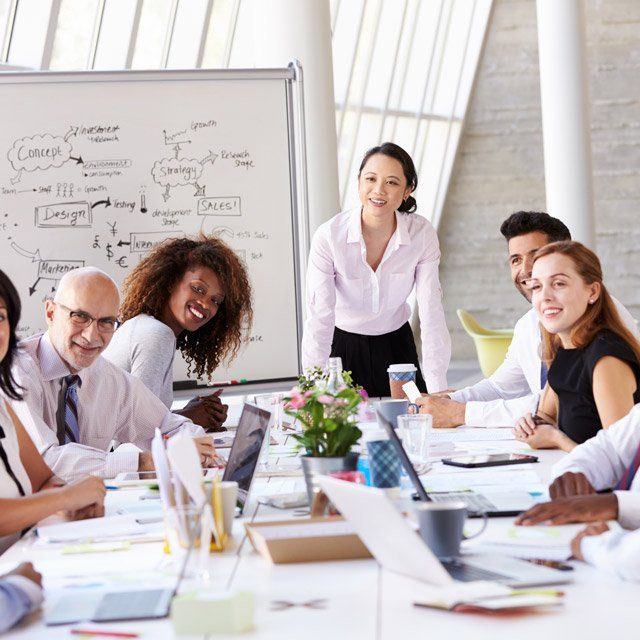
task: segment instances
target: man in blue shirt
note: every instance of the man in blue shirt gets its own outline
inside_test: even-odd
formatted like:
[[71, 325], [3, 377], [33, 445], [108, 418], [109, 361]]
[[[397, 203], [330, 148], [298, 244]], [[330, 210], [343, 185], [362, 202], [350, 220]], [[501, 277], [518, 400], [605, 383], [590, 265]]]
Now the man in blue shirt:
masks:
[[0, 577], [0, 633], [9, 629], [26, 615], [40, 606], [43, 600], [41, 583], [42, 577], [33, 567], [32, 563], [22, 563], [12, 571]]

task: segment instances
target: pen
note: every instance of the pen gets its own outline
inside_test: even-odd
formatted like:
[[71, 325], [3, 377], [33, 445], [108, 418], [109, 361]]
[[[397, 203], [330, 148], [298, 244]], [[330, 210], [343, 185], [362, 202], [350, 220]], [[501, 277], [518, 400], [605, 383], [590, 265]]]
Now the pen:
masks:
[[553, 560], [541, 559], [533, 559], [529, 558], [524, 560], [531, 563], [555, 569], [562, 571], [571, 571], [575, 568], [570, 565], [557, 561]]
[[69, 633], [77, 635], [96, 636], [106, 637], [127, 638], [138, 638], [140, 634], [136, 633], [132, 633], [112, 631], [102, 630], [76, 629], [71, 629]]
[[105, 485], [105, 489], [108, 490], [119, 490], [120, 488], [119, 486]]
[[561, 597], [565, 595], [564, 591], [556, 590], [547, 590], [543, 589], [539, 590], [535, 589], [528, 590], [529, 589], [515, 590], [508, 595], [514, 596], [529, 595], [544, 595], [556, 597]]

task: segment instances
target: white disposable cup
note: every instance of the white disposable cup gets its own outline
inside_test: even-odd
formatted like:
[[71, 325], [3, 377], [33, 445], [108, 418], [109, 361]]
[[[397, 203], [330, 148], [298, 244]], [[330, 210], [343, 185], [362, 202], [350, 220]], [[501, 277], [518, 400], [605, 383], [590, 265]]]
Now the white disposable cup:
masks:
[[233, 533], [233, 525], [235, 517], [238, 492], [238, 483], [234, 481], [224, 481], [220, 483], [220, 491], [222, 503], [223, 523], [225, 532], [231, 537]]

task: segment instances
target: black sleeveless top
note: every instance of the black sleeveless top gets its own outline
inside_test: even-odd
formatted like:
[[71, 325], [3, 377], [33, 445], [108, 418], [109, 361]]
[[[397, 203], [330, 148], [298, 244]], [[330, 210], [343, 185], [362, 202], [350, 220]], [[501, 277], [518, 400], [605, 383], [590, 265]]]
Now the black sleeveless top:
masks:
[[590, 344], [582, 348], [566, 349], [560, 347], [552, 363], [548, 373], [548, 382], [559, 398], [558, 425], [562, 431], [579, 444], [595, 436], [602, 427], [594, 398], [592, 381], [594, 368], [600, 359], [607, 356], [618, 358], [630, 366], [636, 379], [637, 387], [633, 397], [634, 403], [640, 402], [640, 364], [632, 349], [616, 334], [608, 330], [600, 331]]

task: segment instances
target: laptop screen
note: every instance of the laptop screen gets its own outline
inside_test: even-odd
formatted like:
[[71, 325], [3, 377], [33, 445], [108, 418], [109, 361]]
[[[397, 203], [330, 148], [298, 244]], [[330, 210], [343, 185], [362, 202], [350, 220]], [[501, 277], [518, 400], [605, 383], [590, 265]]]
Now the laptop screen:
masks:
[[271, 415], [270, 411], [245, 402], [223, 476], [223, 481], [234, 481], [238, 483], [238, 503], [242, 510], [246, 501]]

